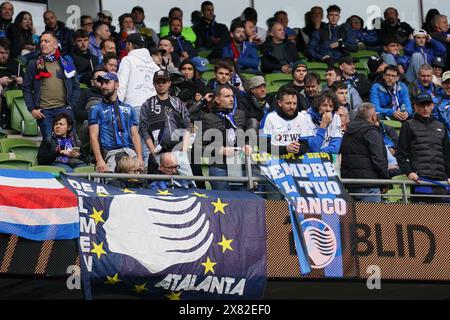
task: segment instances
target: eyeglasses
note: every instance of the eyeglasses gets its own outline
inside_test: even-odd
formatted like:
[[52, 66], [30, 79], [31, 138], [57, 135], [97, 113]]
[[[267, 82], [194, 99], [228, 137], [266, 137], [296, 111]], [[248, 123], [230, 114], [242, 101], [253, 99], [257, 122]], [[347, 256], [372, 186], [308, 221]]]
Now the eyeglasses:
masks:
[[161, 165], [161, 166], [171, 170], [179, 169], [180, 167], [179, 165], [171, 166], [166, 166], [162, 164]]

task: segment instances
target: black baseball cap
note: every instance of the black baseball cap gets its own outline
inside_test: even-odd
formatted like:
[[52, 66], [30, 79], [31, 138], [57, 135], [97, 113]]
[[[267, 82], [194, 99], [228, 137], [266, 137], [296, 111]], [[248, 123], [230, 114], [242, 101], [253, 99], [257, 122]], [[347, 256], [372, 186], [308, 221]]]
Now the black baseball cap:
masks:
[[427, 103], [433, 103], [433, 100], [430, 94], [423, 93], [416, 96], [414, 100], [414, 103], [418, 105], [420, 104]]
[[170, 77], [169, 73], [165, 70], [157, 70], [159, 71], [155, 72], [153, 79], [153, 82], [157, 82], [155, 81], [162, 79], [169, 81], [170, 81]]
[[129, 42], [136, 45], [141, 46], [143, 46], [145, 42], [143, 37], [140, 33], [136, 32], [136, 33], [129, 34], [127, 38], [127, 42]]

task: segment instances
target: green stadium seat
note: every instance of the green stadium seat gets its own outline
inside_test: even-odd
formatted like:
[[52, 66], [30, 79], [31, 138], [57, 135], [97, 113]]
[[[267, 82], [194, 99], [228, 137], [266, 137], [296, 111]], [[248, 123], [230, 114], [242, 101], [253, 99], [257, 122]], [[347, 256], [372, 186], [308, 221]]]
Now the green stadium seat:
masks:
[[378, 54], [376, 51], [368, 50], [358, 50], [357, 52], [353, 52], [349, 54], [352, 56], [352, 57], [360, 59], [361, 58], [368, 58], [371, 56], [378, 56]]
[[270, 73], [272, 74], [267, 74], [266, 73], [265, 78], [267, 85], [278, 85], [280, 86], [291, 81], [292, 81], [292, 76], [291, 74], [279, 73]]
[[210, 71], [214, 71], [215, 64], [206, 64], [206, 66], [209, 72]]
[[402, 122], [395, 120], [382, 120], [382, 123], [389, 126], [393, 127], [397, 132], [398, 133], [399, 133], [402, 125]]
[[33, 163], [34, 165], [37, 161], [37, 156], [39, 147], [35, 146], [25, 145], [16, 145], [9, 148], [9, 151], [14, 153], [17, 156], [21, 158], [29, 161]]
[[2, 139], [7, 138], [7, 134], [4, 130], [4, 129], [0, 127], [0, 139]]
[[86, 83], [81, 83], [80, 84], [79, 83], [80, 87], [81, 90], [85, 90], [89, 89], [88, 85], [84, 84]]
[[6, 101], [6, 105], [7, 105], [9, 109], [12, 109], [14, 101], [14, 99], [19, 97], [23, 97], [23, 93], [22, 90], [18, 90], [14, 89], [12, 90], [8, 90], [4, 92], [4, 96]]
[[[392, 189], [388, 189], [387, 195], [392, 195], [388, 197], [385, 197], [388, 202], [403, 202], [402, 191], [402, 186], [400, 185], [393, 185]], [[400, 175], [392, 177], [392, 180], [400, 181], [404, 181], [409, 180], [406, 175]], [[406, 193], [409, 197], [410, 193], [410, 188], [408, 185], [406, 189]]]
[[270, 85], [266, 86], [266, 93], [268, 94], [277, 93], [279, 89], [281, 86], [280, 84], [276, 84], [274, 85]]
[[213, 50], [202, 50], [204, 51], [199, 51], [198, 53], [198, 57], [199, 56], [203, 58], [207, 58], [212, 51]]
[[53, 175], [55, 178], [59, 178], [60, 174], [60, 173], [64, 173], [66, 172], [64, 168], [59, 167], [55, 166], [37, 165], [39, 166], [33, 166], [29, 168], [30, 171], [45, 172], [53, 174]]
[[11, 166], [17, 169], [28, 170], [32, 163], [26, 160], [18, 159], [0, 159], [0, 165], [4, 165]]
[[328, 69], [328, 65], [326, 63], [320, 62], [306, 62], [306, 64], [308, 68], [309, 71], [322, 70], [326, 70]]
[[7, 153], [5, 152], [10, 152], [10, 148], [16, 146], [28, 146], [37, 147], [36, 143], [28, 139], [24, 138], [8, 138], [4, 139], [0, 139], [0, 152]]
[[75, 168], [74, 171], [76, 173], [94, 173], [95, 171], [95, 165], [88, 165], [90, 166], [86, 166]]
[[13, 107], [11, 111], [11, 127], [25, 136], [36, 136], [39, 134], [38, 127], [36, 119], [33, 118], [31, 114], [28, 110], [25, 103], [24, 99], [21, 97], [16, 97], [14, 101]]
[[203, 73], [201, 77], [205, 82], [209, 82], [208, 81], [215, 78], [215, 75], [213, 71], [207, 71]]

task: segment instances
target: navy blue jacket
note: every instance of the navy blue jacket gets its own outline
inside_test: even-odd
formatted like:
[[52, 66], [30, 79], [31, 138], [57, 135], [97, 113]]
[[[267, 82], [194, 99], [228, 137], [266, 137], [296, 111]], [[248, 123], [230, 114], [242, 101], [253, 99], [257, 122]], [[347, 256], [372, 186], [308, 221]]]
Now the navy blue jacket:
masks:
[[[331, 26], [330, 24], [326, 24], [318, 30], [314, 32], [308, 44], [307, 50], [309, 55], [314, 59], [318, 60], [322, 60], [323, 57], [327, 55], [336, 60], [345, 55], [348, 51], [355, 52], [358, 50], [357, 42], [347, 23], [339, 26]], [[340, 41], [338, 40], [341, 39], [340, 46], [334, 49], [329, 48], [331, 43]]]
[[[260, 60], [258, 56], [258, 52], [255, 44], [245, 41], [242, 45], [242, 51], [237, 61], [237, 65], [238, 69], [252, 69], [257, 70], [259, 65]], [[233, 51], [231, 47], [231, 41], [223, 49], [222, 58], [229, 58], [233, 59], [234, 57]]]
[[[41, 88], [41, 84], [40, 80], [35, 79], [36, 71], [36, 60], [31, 60], [27, 68], [24, 79], [23, 84], [23, 89], [24, 99], [27, 107], [30, 112], [34, 109], [39, 109], [40, 93]], [[67, 95], [66, 100], [67, 106], [71, 106], [72, 108], [78, 104], [80, 96], [80, 88], [76, 73], [72, 78], [66, 78], [62, 66], [61, 67], [61, 71], [64, 82], [66, 89]]]

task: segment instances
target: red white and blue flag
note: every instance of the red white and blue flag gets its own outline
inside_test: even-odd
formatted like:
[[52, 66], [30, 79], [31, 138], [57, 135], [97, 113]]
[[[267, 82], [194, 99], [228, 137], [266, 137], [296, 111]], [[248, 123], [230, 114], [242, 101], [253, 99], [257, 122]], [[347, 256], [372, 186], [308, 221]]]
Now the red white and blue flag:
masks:
[[8, 170], [0, 169], [0, 233], [13, 234], [27, 239], [39, 241], [65, 239], [73, 239], [79, 237], [79, 218], [77, 198], [73, 193], [59, 182], [49, 173], [18, 170]]

